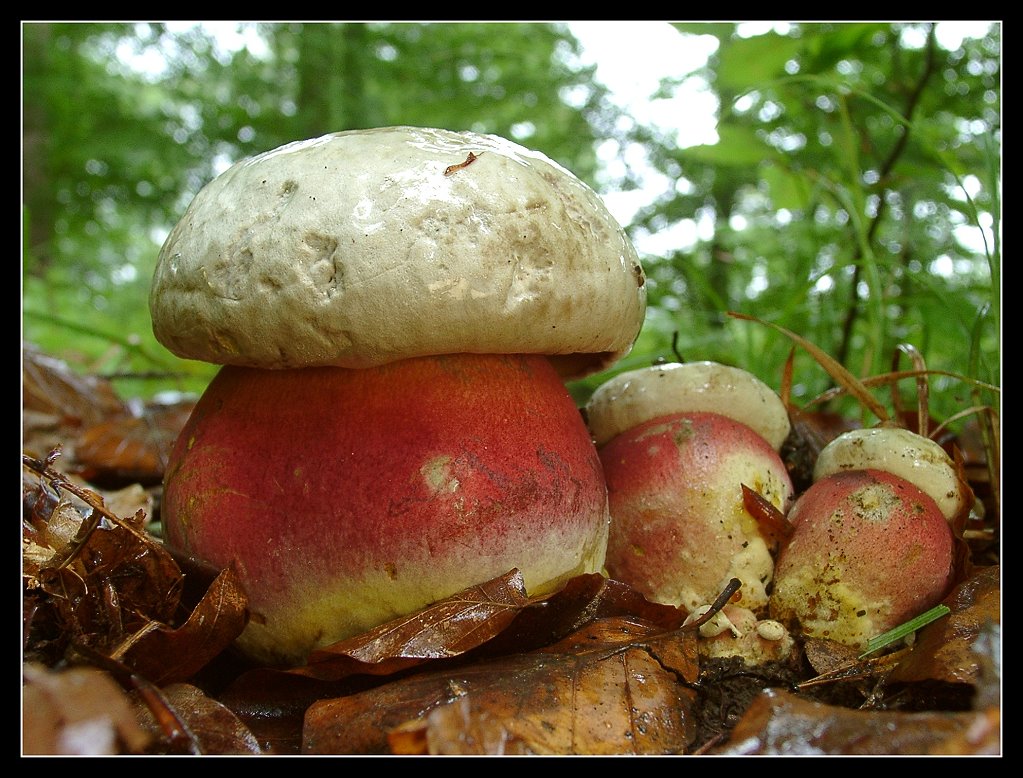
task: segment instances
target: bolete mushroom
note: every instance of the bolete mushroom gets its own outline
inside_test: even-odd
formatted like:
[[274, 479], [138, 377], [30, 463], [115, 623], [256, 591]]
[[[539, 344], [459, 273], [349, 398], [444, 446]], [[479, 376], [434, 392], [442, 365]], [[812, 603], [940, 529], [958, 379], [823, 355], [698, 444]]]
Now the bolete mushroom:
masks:
[[695, 610], [712, 602], [734, 577], [741, 581], [738, 604], [754, 613], [767, 610], [767, 589], [773, 574], [773, 559], [767, 535], [745, 505], [743, 486], [755, 492], [784, 514], [793, 496], [793, 484], [778, 451], [790, 430], [787, 410], [778, 395], [749, 371], [711, 361], [657, 365], [619, 373], [596, 389], [585, 407], [588, 423], [598, 448], [608, 486], [611, 522], [606, 569], [611, 576], [631, 585], [651, 600]]
[[769, 613], [776, 619], [807, 636], [830, 639], [855, 648], [866, 648], [870, 639], [901, 624], [940, 602], [952, 585], [954, 572], [954, 542], [952, 526], [959, 513], [968, 509], [972, 495], [945, 451], [935, 442], [903, 428], [881, 427], [852, 430], [835, 438], [819, 453], [812, 485], [801, 494], [788, 515], [794, 531], [778, 556]]
[[631, 350], [645, 313], [644, 275], [632, 244], [593, 190], [546, 156], [495, 136], [413, 127], [341, 132], [284, 146], [234, 165], [199, 192], [161, 249], [149, 303], [158, 340], [179, 356], [223, 364], [177, 440], [166, 472], [162, 514], [168, 544], [218, 566], [235, 565], [250, 600], [251, 618], [237, 645], [254, 660], [283, 665], [300, 664], [311, 650], [344, 639], [517, 568], [530, 595], [550, 592], [574, 575], [603, 569], [608, 525], [606, 489], [595, 447], [564, 382], [599, 371]]

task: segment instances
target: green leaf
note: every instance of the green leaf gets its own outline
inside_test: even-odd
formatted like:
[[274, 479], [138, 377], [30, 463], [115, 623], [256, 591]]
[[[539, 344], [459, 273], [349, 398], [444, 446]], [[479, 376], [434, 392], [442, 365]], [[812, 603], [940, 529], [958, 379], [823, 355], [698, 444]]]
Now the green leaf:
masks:
[[743, 167], [756, 166], [765, 160], [775, 156], [777, 152], [761, 140], [753, 129], [727, 124], [719, 124], [718, 129], [719, 141], [715, 144], [707, 144], [689, 147], [682, 151], [681, 156], [684, 165], [687, 158], [701, 163], [733, 167]]
[[801, 211], [805, 210], [810, 206], [814, 187], [812, 182], [806, 175], [773, 164], [764, 166], [762, 173], [763, 178], [767, 184], [775, 208]]
[[734, 39], [722, 47], [718, 72], [718, 84], [723, 89], [737, 92], [756, 87], [786, 74], [785, 65], [797, 55], [803, 45], [800, 39], [769, 33], [755, 37]]
[[850, 23], [835, 25], [834, 29], [821, 34], [808, 36], [806, 48], [806, 67], [804, 72], [822, 72], [841, 60], [846, 58], [856, 60], [861, 59], [863, 51], [871, 46], [873, 38], [880, 33], [890, 34], [891, 25], [884, 23]]

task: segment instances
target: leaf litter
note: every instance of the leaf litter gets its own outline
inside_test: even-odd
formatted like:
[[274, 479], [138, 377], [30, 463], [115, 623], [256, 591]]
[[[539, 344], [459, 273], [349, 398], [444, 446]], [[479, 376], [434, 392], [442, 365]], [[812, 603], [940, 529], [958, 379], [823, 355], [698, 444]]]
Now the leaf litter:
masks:
[[[163, 548], [159, 530], [159, 471], [169, 445], [187, 415], [187, 405], [133, 413], [102, 380], [79, 378], [50, 358], [29, 349], [26, 353], [23, 431], [23, 738], [23, 754], [449, 754], [723, 754], [1000, 754], [1000, 569], [991, 549], [993, 515], [983, 516], [982, 564], [961, 565], [961, 582], [945, 601], [951, 615], [921, 629], [908, 644], [862, 660], [829, 641], [804, 640], [791, 660], [752, 667], [736, 659], [701, 656], [697, 629], [683, 609], [651, 603], [625, 584], [596, 575], [578, 576], [547, 598], [528, 598], [516, 570], [401, 619], [313, 653], [305, 665], [290, 670], [254, 666], [231, 649], [247, 620], [246, 597], [231, 569], [212, 570]], [[842, 420], [804, 411], [787, 454], [793, 471], [846, 425]], [[757, 518], [783, 536], [782, 518], [764, 512]], [[973, 445], [969, 467], [982, 471]]]

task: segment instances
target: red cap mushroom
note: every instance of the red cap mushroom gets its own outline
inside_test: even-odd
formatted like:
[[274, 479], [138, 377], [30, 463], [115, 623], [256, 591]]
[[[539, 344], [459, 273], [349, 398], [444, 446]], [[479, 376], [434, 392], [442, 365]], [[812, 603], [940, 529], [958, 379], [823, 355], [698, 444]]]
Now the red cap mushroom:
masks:
[[770, 615], [812, 637], [827, 638], [857, 648], [865, 648], [870, 639], [901, 624], [940, 602], [952, 584], [954, 571], [954, 543], [951, 522], [959, 512], [967, 509], [969, 489], [959, 478], [951, 459], [937, 443], [902, 428], [869, 428], [842, 433], [819, 453], [813, 484], [799, 497], [788, 516], [794, 531], [777, 559]]
[[744, 484], [783, 512], [788, 509], [794, 487], [777, 450], [789, 432], [788, 412], [779, 396], [746, 370], [711, 362], [659, 365], [623, 372], [598, 387], [586, 407], [588, 423], [598, 447], [608, 486], [611, 525], [607, 557], [607, 572], [657, 602], [682, 606], [691, 611], [712, 602], [734, 577], [741, 581], [740, 604], [751, 611], [766, 610], [768, 585], [774, 572], [770, 545], [756, 518], [745, 508]]
[[279, 664], [300, 664], [312, 649], [346, 638], [518, 567], [530, 595], [550, 591], [573, 575], [602, 569], [608, 525], [606, 490], [595, 446], [563, 381], [599, 371], [630, 351], [646, 311], [644, 277], [634, 248], [594, 191], [547, 157], [495, 136], [412, 127], [343, 132], [285, 146], [234, 165], [198, 193], [161, 250], [150, 299], [155, 334], [177, 355], [223, 364], [176, 442], [166, 474], [162, 516], [168, 543], [218, 566], [235, 565], [248, 592], [252, 617], [238, 645], [254, 659]]

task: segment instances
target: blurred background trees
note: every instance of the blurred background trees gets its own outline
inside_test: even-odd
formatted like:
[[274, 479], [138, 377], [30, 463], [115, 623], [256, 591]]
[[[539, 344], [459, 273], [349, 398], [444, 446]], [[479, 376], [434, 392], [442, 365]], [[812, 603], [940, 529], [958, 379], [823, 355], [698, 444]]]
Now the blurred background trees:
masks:
[[[147, 303], [149, 282], [161, 241], [199, 188], [233, 162], [288, 142], [340, 130], [400, 123], [497, 133], [549, 154], [610, 198], [651, 180], [661, 183], [625, 221], [648, 272], [650, 311], [638, 344], [616, 371], [664, 358], [713, 359], [748, 368], [777, 388], [793, 342], [771, 327], [726, 315], [735, 310], [798, 333], [862, 376], [890, 371], [899, 344], [913, 344], [932, 369], [1000, 384], [1000, 24], [953, 46], [942, 45], [934, 24], [849, 23], [776, 25], [753, 34], [736, 24], [676, 24], [679, 52], [700, 35], [717, 39], [714, 52], [700, 71], [668, 74], [652, 101], [672, 94], [685, 80], [702, 82], [718, 99], [716, 142], [682, 148], [669, 127], [644, 125], [616, 103], [584, 57], [570, 25], [531, 23], [238, 24], [230, 45], [208, 25], [29, 23], [23, 25], [23, 337], [83, 370], [115, 376], [125, 396], [147, 396], [164, 389], [201, 390], [214, 368], [173, 358], [151, 336]], [[830, 385], [829, 376], [804, 351], [796, 351], [793, 398], [806, 402]], [[968, 382], [938, 377], [930, 401], [940, 419], [974, 402]], [[605, 376], [596, 376], [571, 387], [580, 400]]]

